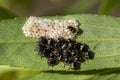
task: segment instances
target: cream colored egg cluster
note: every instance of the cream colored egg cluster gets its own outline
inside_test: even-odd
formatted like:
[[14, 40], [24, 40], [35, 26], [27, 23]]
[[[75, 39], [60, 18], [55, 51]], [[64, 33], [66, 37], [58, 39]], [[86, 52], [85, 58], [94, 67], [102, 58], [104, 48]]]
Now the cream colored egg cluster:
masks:
[[[22, 29], [26, 37], [36, 38], [40, 38], [41, 36], [45, 36], [49, 38], [57, 39], [59, 37], [63, 37], [67, 39], [68, 38], [69, 38], [73, 39], [76, 35], [79, 29], [78, 30], [78, 25], [79, 23], [75, 20], [64, 20], [50, 19], [36, 17], [30, 16], [24, 25]], [[75, 28], [76, 30], [76, 32], [75, 33], [71, 32], [68, 28], [70, 26], [71, 26]]]

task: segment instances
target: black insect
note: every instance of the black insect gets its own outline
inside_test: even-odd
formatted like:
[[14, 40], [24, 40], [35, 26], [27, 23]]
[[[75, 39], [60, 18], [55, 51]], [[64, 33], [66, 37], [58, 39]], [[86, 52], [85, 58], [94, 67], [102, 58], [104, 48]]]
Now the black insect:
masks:
[[51, 50], [49, 49], [44, 49], [44, 51], [42, 53], [43, 56], [47, 58], [51, 57], [50, 56]]
[[72, 45], [72, 49], [76, 49], [79, 50], [81, 45], [82, 44], [76, 42]]
[[55, 42], [54, 44], [54, 48], [58, 48], [61, 49], [61, 48], [65, 43], [65, 39], [63, 37], [59, 37]]
[[46, 47], [44, 44], [39, 43], [37, 46], [37, 51], [39, 52], [43, 52]]
[[54, 66], [58, 64], [58, 60], [57, 56], [56, 56], [52, 53], [51, 52], [49, 59], [48, 57], [48, 61], [47, 62], [49, 66]]
[[69, 37], [66, 41], [66, 43], [72, 43], [72, 39], [70, 38]]
[[76, 33], [77, 30], [75, 30], [77, 29], [71, 26], [68, 26], [67, 30], [68, 28], [72, 33]]
[[55, 42], [52, 38], [48, 38], [47, 42], [48, 46], [53, 46]]
[[70, 65], [71, 69], [76, 70], [80, 69], [80, 66], [81, 64], [77, 62], [72, 62]]
[[62, 50], [64, 50], [68, 48], [68, 44], [66, 43], [61, 46]]
[[87, 52], [89, 48], [89, 46], [85, 44], [79, 44], [79, 49], [80, 51]]
[[61, 52], [60, 51], [58, 48], [54, 48], [54, 50], [52, 51], [55, 56], [59, 57]]
[[63, 37], [59, 37], [56, 41], [58, 43], [64, 44], [65, 43], [65, 39]]
[[[54, 66], [58, 64], [60, 62], [62, 62], [70, 66], [71, 69], [76, 70], [80, 69], [81, 63], [85, 62], [86, 60], [87, 58], [87, 60], [90, 59], [92, 60], [94, 57], [94, 53], [90, 50], [88, 45], [84, 43], [79, 43], [71, 39], [72, 38], [65, 39], [62, 37], [60, 37], [56, 40], [55, 40], [51, 38], [50, 38], [43, 37], [39, 38], [39, 41], [37, 45], [37, 50], [42, 57], [46, 57], [48, 61], [47, 62], [48, 65], [50, 66]], [[72, 30], [71, 26], [69, 26], [69, 30], [70, 29]]]
[[92, 59], [90, 60], [94, 59], [94, 52], [90, 51], [89, 51], [85, 53], [85, 55], [87, 59]]
[[71, 56], [76, 56], [74, 55], [80, 54], [76, 52], [78, 51], [74, 49], [74, 50], [71, 51]]
[[40, 43], [45, 44], [47, 44], [47, 39], [46, 38], [42, 36], [42, 37], [39, 38]]
[[69, 49], [62, 49], [62, 52], [60, 61], [64, 62], [65, 63], [69, 62], [68, 61], [68, 59], [71, 55], [69, 51]]

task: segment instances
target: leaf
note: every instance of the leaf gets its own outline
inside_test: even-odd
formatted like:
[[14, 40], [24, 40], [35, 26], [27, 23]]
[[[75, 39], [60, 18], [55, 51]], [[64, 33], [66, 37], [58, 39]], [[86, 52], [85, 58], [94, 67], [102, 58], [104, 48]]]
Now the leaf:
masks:
[[[1, 65], [0, 68], [0, 80], [26, 80], [27, 78], [27, 80], [31, 78], [33, 76], [38, 73], [38, 71], [24, 68], [22, 67], [13, 67]], [[40, 74], [40, 71], [39, 72]]]
[[75, 71], [77, 72], [73, 71], [75, 72], [71, 71], [66, 72], [64, 71], [50, 71], [46, 73], [42, 73], [41, 75], [37, 75], [32, 78], [32, 80], [39, 80], [40, 78], [52, 80], [54, 79], [59, 80], [64, 79], [65, 80], [69, 80], [67, 79], [71, 80], [75, 79], [76, 80], [119, 80], [120, 78], [120, 69], [119, 68], [117, 69], [106, 69], [100, 70], [86, 71], [78, 71], [80, 72]]
[[120, 7], [120, 0], [113, 0], [115, 1], [111, 0], [102, 0], [101, 7], [100, 5], [99, 13], [104, 14], [110, 14], [114, 9], [115, 11], [115, 9]]
[[68, 70], [70, 66], [62, 67], [65, 66], [61, 63], [58, 65], [52, 68], [47, 66], [46, 59], [44, 58], [41, 59], [39, 55], [37, 55], [37, 51], [33, 50], [36, 48], [37, 40], [37, 39], [26, 38], [21, 30], [23, 25], [26, 21], [28, 19], [23, 18], [19, 18], [7, 20], [4, 20], [0, 22], [0, 65], [9, 65], [12, 67], [22, 67], [29, 68], [32, 70], [37, 69], [38, 71], [42, 70], [42, 72], [40, 75], [39, 73], [33, 77], [32, 78], [33, 80], [44, 79], [48, 79], [49, 77], [49, 80], [58, 79], [72, 79], [70, 80], [76, 79], [80, 80], [81, 79], [96, 79], [101, 78], [102, 80], [105, 76], [106, 77], [110, 78], [112, 74], [112, 76], [117, 76], [117, 78], [115, 77], [112, 78], [115, 79], [119, 78], [118, 74], [119, 75], [118, 71], [120, 70], [120, 58], [119, 60], [120, 54], [120, 50], [119, 52], [120, 46], [120, 30], [120, 18], [117, 18], [108, 16], [94, 15], [76, 14], [76, 15], [59, 16], [47, 17], [45, 18], [60, 19], [74, 19], [78, 20], [81, 24], [80, 28], [83, 30], [83, 34], [82, 35], [78, 34], [76, 41], [80, 42], [84, 42], [89, 45], [92, 50], [94, 51], [95, 55], [95, 59], [87, 61], [81, 65], [81, 67], [80, 71], [74, 71]]

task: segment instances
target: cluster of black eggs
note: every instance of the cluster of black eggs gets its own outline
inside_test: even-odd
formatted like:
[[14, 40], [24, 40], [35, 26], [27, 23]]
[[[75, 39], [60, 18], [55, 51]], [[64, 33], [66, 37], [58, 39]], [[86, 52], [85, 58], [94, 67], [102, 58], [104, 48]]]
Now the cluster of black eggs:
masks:
[[60, 62], [62, 62], [70, 66], [71, 69], [76, 70], [80, 69], [81, 63], [82, 63], [89, 59], [93, 59], [94, 57], [94, 53], [90, 50], [88, 45], [83, 43], [79, 43], [70, 39], [69, 37], [69, 39], [65, 39], [61, 37], [56, 40], [52, 39], [53, 38], [40, 37], [39, 40], [37, 47], [37, 49], [39, 53], [42, 57], [46, 57], [48, 61], [47, 62], [49, 66], [54, 66], [58, 64]]

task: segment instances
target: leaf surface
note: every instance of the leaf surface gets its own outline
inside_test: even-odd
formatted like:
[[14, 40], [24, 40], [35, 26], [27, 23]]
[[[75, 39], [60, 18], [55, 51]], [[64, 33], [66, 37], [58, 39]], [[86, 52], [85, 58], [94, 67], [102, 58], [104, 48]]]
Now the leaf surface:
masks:
[[[62, 76], [67, 78], [64, 79], [72, 79], [70, 80], [77, 79], [79, 80], [84, 79], [95, 79], [99, 78], [103, 79], [105, 75], [108, 79], [110, 76], [110, 75], [115, 76], [119, 79], [119, 73], [118, 73], [120, 65], [120, 50], [119, 52], [120, 46], [120, 22], [120, 18], [111, 17], [109, 16], [94, 15], [90, 15], [80, 14], [82, 15], [75, 14], [77, 15], [57, 16], [50, 17], [46, 17], [44, 18], [61, 19], [75, 19], [79, 21], [81, 25], [80, 24], [80, 28], [83, 30], [83, 34], [80, 35], [79, 33], [77, 36], [76, 41], [81, 42], [88, 44], [95, 54], [95, 58], [92, 60], [87, 61], [81, 65], [81, 67], [80, 71], [74, 71], [68, 70], [70, 66], [66, 66], [64, 69], [64, 64], [60, 63], [60, 64], [54, 67], [48, 67], [45, 58], [41, 58], [35, 50], [36, 49], [37, 39], [26, 38], [21, 30], [23, 26], [27, 19], [23, 18], [19, 18], [7, 20], [4, 20], [0, 22], [0, 65], [8, 65], [14, 67], [22, 67], [29, 68], [32, 70], [37, 69], [38, 71], [42, 70], [43, 73], [38, 74], [33, 77], [32, 80], [45, 79], [53, 80], [54, 79], [62, 79], [61, 75]], [[116, 79], [116, 77], [113, 77], [113, 79]], [[79, 74], [79, 78], [78, 76]]]

